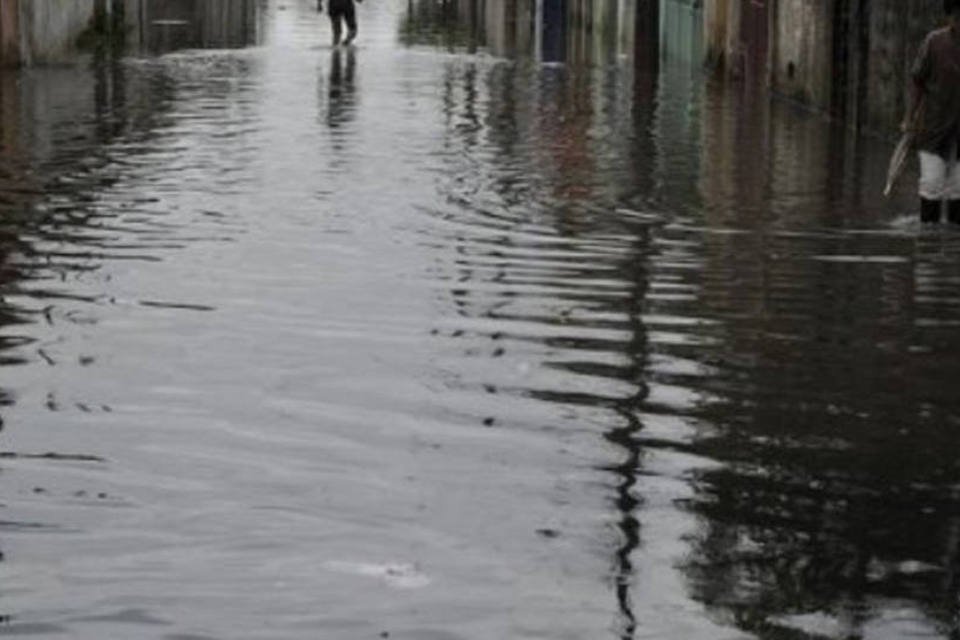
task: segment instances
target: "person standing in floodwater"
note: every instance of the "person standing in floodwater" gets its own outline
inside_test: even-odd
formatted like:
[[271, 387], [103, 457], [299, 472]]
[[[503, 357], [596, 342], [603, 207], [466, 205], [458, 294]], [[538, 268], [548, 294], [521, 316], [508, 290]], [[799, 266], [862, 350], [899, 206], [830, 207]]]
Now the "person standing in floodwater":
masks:
[[944, 10], [948, 17], [948, 25], [929, 34], [920, 49], [912, 70], [912, 87], [910, 103], [902, 129], [914, 132], [921, 165], [920, 192], [922, 222], [939, 222], [945, 206], [950, 223], [960, 224], [960, 0], [944, 0]]
[[[344, 45], [350, 45], [357, 35], [358, 29], [355, 6], [354, 2], [360, 2], [363, 0], [328, 0], [328, 14], [330, 18], [333, 32], [333, 45], [338, 46], [341, 42], [343, 31], [343, 25], [345, 22], [348, 29], [348, 33], [346, 38], [343, 42]], [[323, 9], [323, 0], [318, 0], [317, 8], [320, 13]]]

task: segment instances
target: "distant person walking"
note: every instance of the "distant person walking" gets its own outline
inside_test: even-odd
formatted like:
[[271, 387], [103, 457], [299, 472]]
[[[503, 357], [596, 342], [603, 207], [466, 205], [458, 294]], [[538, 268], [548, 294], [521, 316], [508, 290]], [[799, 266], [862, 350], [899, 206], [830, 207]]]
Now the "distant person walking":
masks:
[[912, 91], [907, 115], [902, 126], [905, 132], [912, 131], [915, 135], [915, 145], [919, 151], [921, 174], [919, 189], [921, 201], [921, 221], [939, 223], [944, 206], [950, 223], [960, 224], [960, 0], [944, 0], [944, 8], [948, 18], [948, 25], [929, 34], [920, 49], [912, 70]]
[[[343, 31], [343, 25], [346, 24], [348, 31], [347, 37], [343, 42], [344, 45], [350, 45], [356, 37], [358, 32], [358, 28], [356, 16], [356, 11], [354, 2], [360, 2], [363, 0], [328, 0], [328, 14], [330, 18], [333, 32], [333, 45], [338, 46], [341, 42]], [[318, 0], [317, 8], [321, 13], [323, 10], [323, 0]]]

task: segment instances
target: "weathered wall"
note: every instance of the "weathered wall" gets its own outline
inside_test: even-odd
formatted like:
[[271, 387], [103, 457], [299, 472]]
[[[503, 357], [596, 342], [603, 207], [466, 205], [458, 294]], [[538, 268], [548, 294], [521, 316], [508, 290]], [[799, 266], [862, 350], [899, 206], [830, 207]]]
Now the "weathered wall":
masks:
[[736, 44], [739, 55], [739, 67], [738, 72], [747, 82], [762, 85], [770, 81], [772, 60], [771, 31], [774, 25], [775, 9], [773, 0], [752, 0], [739, 3], [738, 22], [740, 37]]
[[[256, 0], [0, 0], [0, 65], [56, 63], [73, 59], [78, 51], [78, 38], [86, 34], [98, 43], [101, 38], [112, 42], [125, 40], [129, 48], [136, 50], [144, 47], [156, 50], [183, 47], [229, 47], [254, 43], [257, 33]], [[97, 15], [101, 18], [98, 29], [93, 29]], [[114, 24], [122, 18], [122, 25]]]
[[852, 128], [888, 132], [895, 129], [903, 114], [909, 69], [916, 51], [925, 34], [942, 23], [942, 0], [706, 0], [704, 26], [705, 60], [721, 69], [729, 76], [760, 84], [811, 107], [844, 119]]
[[0, 65], [18, 64], [20, 60], [20, 39], [19, 16], [19, 0], [0, 0]]
[[525, 50], [529, 45], [533, 33], [532, 28], [532, 16], [535, 9], [532, 0], [498, 0], [484, 3], [483, 8], [484, 31], [487, 43], [493, 52], [499, 55], [506, 55], [518, 50]]
[[[256, 25], [256, 6], [254, 0], [207, 0], [196, 3], [195, 18], [200, 47], [225, 48], [249, 45], [255, 43], [257, 34]], [[516, 3], [525, 4], [519, 0], [512, 0]]]
[[123, 0], [128, 29], [128, 43], [133, 48], [145, 48], [152, 51], [163, 51], [181, 48], [225, 48], [252, 44], [256, 38], [255, 0]]
[[943, 23], [942, 0], [873, 0], [870, 4], [870, 13], [867, 17], [869, 48], [867, 52], [865, 81], [868, 97], [861, 106], [863, 123], [867, 128], [884, 130], [893, 128], [901, 121], [904, 110], [908, 74], [917, 50], [928, 32]]
[[77, 37], [88, 28], [93, 18], [97, 0], [26, 0], [19, 3], [20, 9], [19, 15], [22, 44], [21, 53], [22, 61], [27, 64], [47, 63], [63, 61], [75, 53]]
[[627, 18], [625, 5], [614, 0], [568, 0], [566, 4], [568, 24], [567, 35], [568, 39], [567, 47], [569, 61], [590, 62], [610, 62], [623, 52], [619, 25]]
[[686, 61], [697, 63], [706, 55], [703, 39], [704, 27], [703, 11], [699, 3], [688, 0], [671, 0], [664, 2], [660, 12], [661, 28], [661, 42], [662, 54], [668, 59]]
[[832, 54], [834, 0], [791, 0], [777, 3], [773, 15], [770, 86], [775, 91], [820, 109], [829, 110], [831, 105], [833, 59]]
[[[703, 41], [704, 59], [709, 67], [724, 69], [730, 76], [738, 78], [760, 74], [762, 83], [767, 81], [767, 32], [769, 28], [766, 17], [768, 5], [775, 0], [706, 0], [702, 3], [696, 2], [697, 6], [703, 5]], [[691, 0], [664, 0], [667, 4], [690, 3]], [[763, 22], [762, 33], [756, 29], [761, 18]]]
[[709, 66], [720, 67], [725, 65], [727, 45], [727, 37], [730, 30], [728, 22], [728, 18], [730, 11], [731, 0], [714, 0], [706, 2], [703, 10], [704, 16], [704, 47], [706, 60]]

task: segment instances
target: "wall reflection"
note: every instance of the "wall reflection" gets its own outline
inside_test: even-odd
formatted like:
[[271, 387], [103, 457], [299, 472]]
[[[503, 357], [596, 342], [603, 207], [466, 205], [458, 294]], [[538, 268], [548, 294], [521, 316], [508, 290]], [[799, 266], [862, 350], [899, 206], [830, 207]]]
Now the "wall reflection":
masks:
[[190, 48], [236, 48], [256, 44], [258, 37], [258, 17], [262, 0], [155, 0], [127, 0], [125, 11], [134, 45], [152, 52], [162, 52]]
[[[0, 367], [90, 366], [96, 359], [88, 354], [71, 353], [62, 334], [97, 323], [97, 306], [108, 303], [101, 271], [111, 261], [154, 261], [158, 243], [151, 223], [157, 199], [146, 196], [111, 202], [113, 187], [136, 173], [135, 163], [126, 164], [126, 158], [160, 151], [166, 130], [173, 125], [170, 113], [183, 106], [182, 83], [177, 73], [190, 74], [193, 70], [166, 66], [133, 66], [122, 60], [97, 59], [88, 67], [50, 67], [0, 73]], [[220, 81], [189, 86], [210, 96], [234, 95], [243, 88], [221, 75]], [[0, 389], [0, 410], [16, 401], [17, 393]], [[52, 411], [63, 407], [52, 386], [45, 405]], [[242, 60], [226, 71], [241, 77], [250, 71]], [[244, 105], [221, 98], [236, 113], [244, 113]], [[216, 188], [215, 181], [205, 180], [204, 189]]]
[[[892, 208], [878, 196], [887, 149], [769, 98], [750, 83], [726, 85], [708, 81], [691, 61], [701, 59], [702, 6], [697, 2], [594, 3], [570, 1], [534, 8], [531, 38], [517, 38], [516, 2], [490, 13], [481, 2], [461, 2], [428, 12], [426, 3], [411, 2], [405, 33], [449, 34], [407, 43], [476, 48], [568, 64], [451, 71], [450, 87], [468, 87], [445, 96], [449, 130], [466, 151], [496, 147], [496, 180], [484, 184], [470, 177], [486, 173], [469, 162], [450, 187], [465, 224], [455, 242], [457, 287], [450, 292], [458, 315], [490, 321], [534, 321], [568, 329], [562, 338], [540, 337], [543, 368], [567, 376], [511, 389], [494, 380], [479, 380], [481, 387], [562, 406], [605, 410], [610, 426], [601, 436], [621, 453], [606, 465], [619, 542], [610, 548], [613, 594], [620, 617], [616, 635], [630, 639], [648, 626], [651, 603], [636, 600], [636, 585], [665, 576], [642, 574], [652, 516], [646, 504], [661, 501], [662, 479], [683, 480], [671, 507], [690, 520], [684, 556], [675, 559], [690, 598], [708, 608], [710, 618], [761, 638], [840, 638], [919, 634], [957, 638], [960, 559], [960, 467], [953, 462], [960, 412], [949, 382], [958, 374], [956, 325], [960, 311], [944, 294], [960, 275], [957, 240], [900, 235], [886, 224]], [[609, 253], [534, 267], [538, 244], [528, 237], [531, 216], [574, 247], [605, 248]], [[564, 285], [561, 293], [509, 294], [509, 283], [530, 282], [532, 272], [538, 284]], [[615, 328], [622, 337], [604, 343], [587, 336], [598, 327]], [[482, 233], [483, 221], [498, 221], [495, 239]], [[617, 58], [629, 51], [630, 65], [594, 65]], [[489, 325], [504, 340], [502, 324]], [[597, 281], [613, 288], [588, 290]]]
[[425, 2], [421, 0], [409, 0], [407, 10], [400, 20], [400, 41], [407, 46], [420, 45], [436, 46], [449, 50], [463, 49], [474, 52], [481, 42], [480, 31], [480, 8], [476, 0], [441, 0], [437, 2]]
[[[71, 306], [95, 301], [67, 293], [66, 282], [80, 280], [98, 269], [94, 254], [109, 248], [98, 240], [95, 229], [98, 223], [97, 194], [115, 180], [102, 150], [122, 136], [149, 131], [164, 108], [163, 94], [155, 92], [149, 100], [129, 101], [127, 71], [119, 64], [103, 64], [86, 73], [56, 68], [35, 70], [27, 74], [9, 71], [0, 74], [0, 215], [0, 351], [0, 366], [53, 366], [61, 362], [36, 336], [35, 324], [51, 327], [64, 323], [94, 321], [84, 313], [70, 313]], [[0, 390], [0, 406], [9, 406], [15, 401], [15, 393]], [[78, 246], [77, 251], [63, 251], [62, 245], [68, 237]], [[80, 121], [83, 129], [73, 128]]]
[[[408, 45], [428, 45], [472, 51], [483, 49], [496, 56], [531, 57], [549, 62], [613, 63], [629, 53], [634, 43], [634, 20], [637, 13], [637, 0], [488, 0], [410, 0], [400, 28], [402, 41]], [[642, 7], [648, 3], [640, 0]]]

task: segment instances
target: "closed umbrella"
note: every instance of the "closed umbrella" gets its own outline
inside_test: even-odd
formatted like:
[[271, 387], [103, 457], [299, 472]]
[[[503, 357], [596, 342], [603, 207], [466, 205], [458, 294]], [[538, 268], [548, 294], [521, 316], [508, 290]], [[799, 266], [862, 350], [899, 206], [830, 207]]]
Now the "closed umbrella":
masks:
[[883, 193], [885, 197], [889, 197], [897, 181], [903, 172], [908, 157], [916, 142], [916, 132], [921, 121], [925, 103], [925, 96], [922, 96], [912, 115], [910, 124], [897, 145], [891, 158], [889, 166], [886, 185]]
[[885, 197], [889, 197], [897, 181], [905, 168], [906, 162], [915, 141], [915, 134], [911, 131], [904, 134], [897, 145], [891, 158], [888, 172], [886, 185], [883, 193]]

